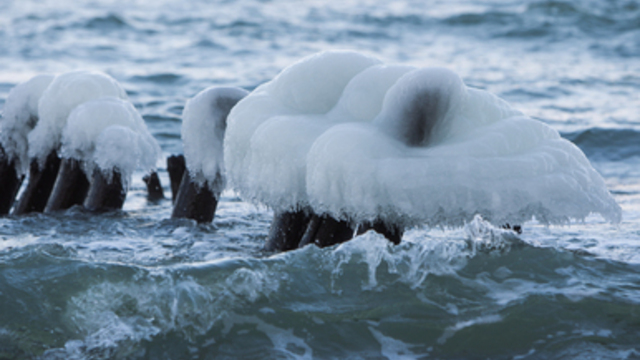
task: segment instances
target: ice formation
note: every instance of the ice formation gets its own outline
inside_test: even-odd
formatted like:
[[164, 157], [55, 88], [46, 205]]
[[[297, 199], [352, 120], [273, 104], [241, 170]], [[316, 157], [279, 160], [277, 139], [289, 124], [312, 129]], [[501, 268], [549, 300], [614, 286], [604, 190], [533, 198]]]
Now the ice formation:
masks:
[[95, 165], [108, 176], [113, 169], [117, 169], [126, 183], [136, 169], [149, 171], [155, 168], [160, 152], [158, 143], [149, 132], [142, 117], [130, 102], [114, 97], [103, 97], [98, 99], [87, 101], [74, 108], [69, 115], [65, 126], [62, 131], [62, 135], [60, 153], [63, 158], [72, 158], [82, 162], [87, 176], [91, 176]]
[[125, 91], [114, 79], [104, 73], [88, 71], [73, 71], [56, 76], [43, 93], [38, 105], [39, 122], [28, 136], [28, 153], [30, 158], [38, 160], [41, 166], [49, 154], [59, 148], [63, 129], [71, 112], [76, 106], [93, 99], [109, 96], [125, 99], [127, 98]]
[[43, 93], [52, 81], [54, 77], [53, 75], [38, 75], [27, 81], [18, 85], [11, 90], [6, 100], [3, 110], [3, 116], [0, 122], [0, 145], [4, 151], [9, 161], [13, 161], [18, 174], [26, 174], [28, 167], [28, 141], [27, 137], [29, 133], [36, 125], [38, 121], [38, 103]]
[[534, 217], [543, 223], [561, 223], [597, 212], [610, 222], [620, 222], [621, 210], [607, 190], [603, 180], [580, 150], [547, 125], [527, 117], [502, 100], [486, 91], [468, 88], [456, 74], [446, 69], [385, 66], [375, 59], [350, 52], [325, 52], [302, 60], [288, 68], [271, 81], [259, 87], [236, 105], [229, 116], [224, 155], [230, 182], [245, 198], [263, 203], [279, 211], [292, 211], [311, 206], [314, 212], [354, 222], [378, 221], [406, 225], [420, 224], [456, 226], [472, 220], [476, 213], [497, 224], [520, 223]]
[[[225, 185], [223, 150], [223, 141], [227, 125], [227, 118], [230, 111], [240, 99], [244, 98], [248, 92], [240, 88], [222, 87], [211, 87], [202, 91], [186, 103], [183, 113], [182, 136], [184, 147], [184, 157], [169, 157], [167, 164], [167, 169], [170, 175], [174, 197], [174, 207], [171, 218], [186, 218], [195, 220], [201, 223], [208, 223], [213, 220], [220, 195]], [[175, 181], [180, 178], [178, 186]]]
[[337, 122], [344, 121], [349, 118], [328, 116], [338, 101], [345, 87], [354, 76], [366, 69], [379, 64], [379, 60], [350, 52], [327, 52], [308, 58], [286, 69], [273, 80], [260, 86], [233, 108], [229, 116], [224, 148], [224, 155], [228, 179], [246, 198], [267, 204], [275, 208], [287, 209], [305, 205], [307, 201], [305, 186], [305, 175], [306, 155], [313, 142], [319, 135]]
[[187, 102], [183, 111], [182, 136], [186, 166], [193, 181], [200, 186], [207, 186], [214, 192], [220, 192], [224, 187], [224, 179], [223, 142], [229, 110], [240, 100], [249, 93], [241, 88], [221, 87], [210, 87], [201, 92]]

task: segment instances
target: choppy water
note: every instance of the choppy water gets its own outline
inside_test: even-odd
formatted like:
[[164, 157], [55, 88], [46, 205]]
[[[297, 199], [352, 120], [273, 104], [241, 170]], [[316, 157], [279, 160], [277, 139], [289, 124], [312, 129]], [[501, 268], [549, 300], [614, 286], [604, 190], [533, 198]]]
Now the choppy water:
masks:
[[[457, 71], [467, 84], [494, 92], [531, 116], [549, 124], [580, 146], [603, 176], [624, 212], [622, 224], [613, 227], [596, 216], [571, 226], [551, 227], [525, 223], [523, 235], [508, 234], [478, 220], [461, 229], [412, 229], [399, 247], [372, 233], [335, 248], [308, 248], [274, 256], [261, 251], [272, 214], [266, 209], [242, 202], [231, 192], [225, 193], [212, 225], [170, 220], [171, 200], [148, 203], [140, 174], [136, 175], [123, 212], [90, 215], [77, 208], [58, 214], [0, 218], [0, 358], [93, 359], [109, 358], [398, 359], [622, 359], [640, 358], [640, 4], [638, 0], [510, 1], [488, 0], [422, 1], [261, 1], [93, 0], [73, 1], [0, 1], [0, 108], [12, 87], [38, 73], [86, 69], [104, 70], [121, 82], [167, 155], [180, 152], [180, 115], [186, 99], [214, 84], [240, 86], [251, 90], [299, 58], [323, 49], [348, 48], [374, 55], [384, 61], [422, 66], [441, 65]], [[160, 163], [161, 179], [169, 196], [167, 171]]]

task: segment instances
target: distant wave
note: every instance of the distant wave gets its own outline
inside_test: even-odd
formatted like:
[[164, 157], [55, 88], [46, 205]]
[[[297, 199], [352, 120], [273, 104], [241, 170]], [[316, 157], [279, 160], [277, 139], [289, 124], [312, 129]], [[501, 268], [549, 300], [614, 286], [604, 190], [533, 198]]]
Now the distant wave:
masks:
[[640, 131], [631, 129], [618, 129], [591, 128], [583, 130], [562, 134], [562, 136], [576, 144], [587, 156], [590, 160], [599, 161], [618, 161], [640, 156]]
[[583, 34], [589, 36], [602, 36], [625, 33], [640, 29], [640, 4], [635, 1], [620, 2], [606, 1], [530, 1], [527, 5], [514, 7], [498, 3], [491, 5], [484, 11], [470, 11], [458, 13], [441, 18], [433, 17], [427, 14], [389, 14], [375, 15], [367, 14], [356, 17], [356, 21], [370, 25], [387, 27], [400, 25], [407, 26], [431, 28], [440, 24], [451, 27], [477, 27], [481, 30], [477, 35], [486, 35], [490, 37], [520, 37], [525, 38], [550, 36], [554, 38], [570, 38]]
[[482, 13], [468, 13], [458, 14], [444, 19], [445, 24], [456, 26], [494, 25], [495, 29], [491, 32], [493, 36], [519, 37], [542, 36], [551, 35], [567, 37], [575, 37], [575, 31], [589, 35], [604, 35], [627, 32], [640, 29], [640, 5], [636, 2], [556, 1], [531, 1], [523, 10], [519, 8], [509, 11], [489, 11]]
[[115, 14], [109, 14], [105, 16], [94, 17], [85, 22], [84, 26], [89, 29], [100, 29], [104, 30], [108, 29], [112, 29], [130, 27], [126, 20], [122, 17]]
[[175, 84], [184, 83], [185, 79], [181, 75], [173, 73], [156, 73], [158, 74], [141, 75], [137, 75], [130, 78], [131, 82], [149, 82], [163, 84]]

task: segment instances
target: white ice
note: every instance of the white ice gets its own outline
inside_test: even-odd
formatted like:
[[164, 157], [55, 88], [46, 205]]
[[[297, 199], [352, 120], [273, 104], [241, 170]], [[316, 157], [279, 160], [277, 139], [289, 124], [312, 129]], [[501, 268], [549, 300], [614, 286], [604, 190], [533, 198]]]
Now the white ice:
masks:
[[98, 167], [108, 178], [112, 174], [112, 170], [117, 169], [121, 175], [125, 188], [127, 188], [130, 183], [133, 172], [137, 169], [141, 169], [147, 172], [154, 169], [160, 154], [160, 149], [155, 139], [147, 134], [136, 131], [128, 127], [120, 125], [111, 125], [101, 132], [96, 141], [94, 157], [95, 163]]
[[484, 91], [470, 88], [452, 71], [439, 68], [418, 69], [398, 66], [385, 66], [375, 59], [349, 52], [326, 52], [302, 60], [286, 69], [272, 81], [261, 86], [236, 105], [229, 116], [225, 147], [225, 161], [229, 178], [233, 186], [247, 199], [285, 210], [311, 205], [316, 212], [358, 221], [379, 219], [395, 223], [457, 226], [471, 221], [476, 213], [497, 224], [524, 222], [534, 217], [545, 223], [561, 223], [599, 213], [610, 222], [620, 222], [621, 211], [607, 190], [603, 180], [580, 150], [544, 123], [527, 117], [496, 96]]
[[39, 122], [28, 136], [29, 147], [28, 152], [30, 158], [37, 159], [42, 164], [51, 151], [57, 150], [60, 144], [63, 129], [70, 113], [77, 106], [87, 101], [109, 96], [126, 99], [126, 93], [116, 80], [101, 72], [85, 71], [73, 71], [56, 76], [43, 93], [38, 105]]
[[182, 136], [186, 166], [194, 182], [200, 186], [207, 186], [216, 194], [221, 192], [225, 184], [223, 150], [223, 141], [227, 124], [227, 117], [232, 107], [241, 99], [249, 93], [241, 88], [222, 87], [210, 87], [200, 92], [186, 103], [183, 113]]
[[2, 119], [0, 122], [0, 144], [4, 150], [9, 161], [13, 160], [18, 174], [25, 174], [28, 168], [28, 141], [27, 137], [29, 133], [36, 125], [38, 121], [38, 103], [43, 93], [52, 81], [54, 77], [53, 75], [38, 75], [27, 81], [18, 85], [11, 90], [4, 105]]
[[[305, 186], [305, 169], [306, 155], [314, 140], [324, 131], [337, 122], [351, 120], [347, 117], [335, 117], [327, 116], [335, 107], [349, 81], [357, 74], [368, 68], [380, 64], [378, 60], [352, 52], [325, 52], [305, 59], [287, 68], [272, 81], [260, 86], [235, 106], [229, 115], [224, 147], [224, 157], [229, 182], [248, 199], [267, 204], [275, 208], [293, 208], [304, 205], [307, 201]], [[373, 101], [360, 97], [364, 108]]]
[[142, 117], [130, 102], [114, 97], [103, 97], [98, 99], [87, 101], [75, 107], [69, 115], [65, 126], [62, 131], [62, 142], [60, 153], [63, 158], [73, 158], [81, 161], [87, 176], [91, 176], [95, 164], [107, 175], [115, 168], [119, 170], [125, 182], [129, 179], [134, 171], [138, 169], [149, 171], [154, 169], [161, 152], [158, 143], [149, 132]]

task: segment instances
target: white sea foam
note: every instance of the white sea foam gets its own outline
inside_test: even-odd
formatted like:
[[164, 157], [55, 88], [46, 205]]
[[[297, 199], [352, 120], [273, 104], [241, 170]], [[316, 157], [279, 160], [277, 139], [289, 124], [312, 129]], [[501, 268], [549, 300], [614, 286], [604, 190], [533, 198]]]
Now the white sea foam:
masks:
[[481, 90], [468, 88], [456, 74], [446, 69], [383, 66], [366, 56], [345, 52], [325, 52], [303, 60], [286, 69], [272, 81], [261, 86], [240, 102], [231, 112], [225, 144], [225, 159], [230, 181], [245, 198], [263, 203], [273, 208], [286, 210], [311, 205], [316, 212], [357, 221], [383, 220], [396, 223], [458, 226], [470, 221], [478, 214], [495, 223], [521, 223], [534, 217], [544, 223], [560, 223], [598, 213], [611, 222], [620, 222], [621, 210], [609, 193], [602, 179], [579, 149], [547, 125], [527, 117], [496, 96]]
[[256, 330], [266, 335], [272, 343], [273, 349], [284, 356], [289, 359], [313, 359], [313, 349], [306, 343], [304, 339], [299, 337], [294, 334], [293, 329], [284, 329], [268, 323], [255, 316], [245, 316], [234, 314], [230, 314], [224, 320], [224, 325], [223, 334], [228, 335], [235, 325], [250, 324], [255, 324]]
[[369, 330], [374, 337], [381, 346], [381, 355], [385, 357], [390, 360], [410, 360], [422, 357], [417, 354], [413, 353], [410, 349], [409, 345], [401, 341], [385, 335], [380, 331], [375, 329], [373, 326], [369, 326]]
[[113, 97], [104, 97], [99, 99], [87, 101], [76, 107], [71, 113], [62, 132], [62, 144], [60, 152], [62, 157], [76, 159], [83, 162], [85, 172], [90, 176], [95, 164], [108, 175], [116, 167], [126, 182], [137, 168], [148, 171], [154, 169], [161, 150], [157, 142], [149, 132], [143, 119], [130, 102]]
[[186, 164], [190, 174], [194, 181], [201, 186], [207, 185], [215, 193], [219, 193], [224, 187], [224, 173], [223, 142], [229, 111], [240, 100], [249, 93], [241, 88], [210, 87], [199, 93], [187, 102], [183, 111], [182, 136]]
[[41, 164], [51, 151], [57, 150], [60, 144], [62, 133], [70, 113], [77, 106], [87, 101], [109, 96], [125, 99], [127, 98], [125, 91], [114, 79], [104, 73], [88, 71], [73, 71], [56, 76], [44, 92], [39, 102], [38, 107], [39, 122], [28, 137], [29, 145], [28, 153], [30, 158], [37, 158]]
[[38, 103], [44, 91], [54, 79], [54, 75], [46, 75], [38, 75], [27, 81], [18, 85], [11, 90], [7, 98], [4, 106], [2, 119], [0, 122], [0, 144], [4, 150], [6, 155], [9, 160], [14, 160], [18, 174], [22, 174], [26, 173], [28, 166], [28, 134], [36, 125], [38, 121]]

